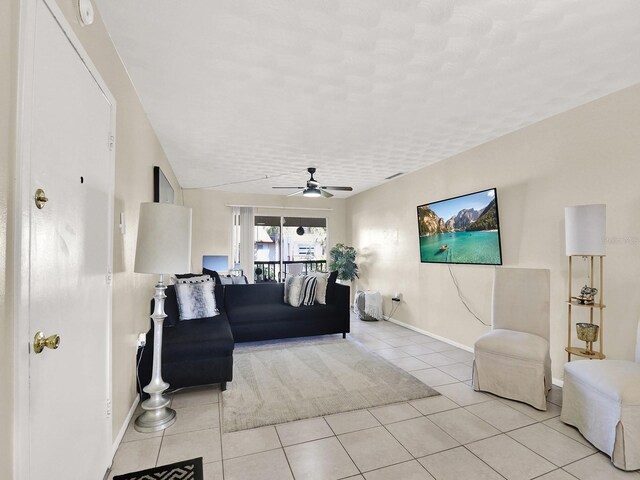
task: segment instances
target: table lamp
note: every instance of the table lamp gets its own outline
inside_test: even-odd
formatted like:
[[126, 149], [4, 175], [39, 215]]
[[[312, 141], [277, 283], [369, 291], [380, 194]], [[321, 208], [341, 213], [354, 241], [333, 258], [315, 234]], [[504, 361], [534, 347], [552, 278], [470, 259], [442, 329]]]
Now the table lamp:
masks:
[[170, 385], [162, 380], [161, 369], [163, 322], [166, 317], [164, 306], [165, 293], [164, 274], [186, 272], [190, 270], [192, 212], [190, 208], [163, 203], [141, 203], [140, 209], [134, 272], [159, 274], [159, 282], [155, 287], [153, 319], [154, 329], [153, 364], [151, 382], [142, 389], [151, 396], [141, 404], [144, 411], [135, 421], [134, 428], [140, 432], [152, 432], [165, 429], [175, 422], [176, 412], [168, 407], [170, 400], [164, 397], [163, 393]]

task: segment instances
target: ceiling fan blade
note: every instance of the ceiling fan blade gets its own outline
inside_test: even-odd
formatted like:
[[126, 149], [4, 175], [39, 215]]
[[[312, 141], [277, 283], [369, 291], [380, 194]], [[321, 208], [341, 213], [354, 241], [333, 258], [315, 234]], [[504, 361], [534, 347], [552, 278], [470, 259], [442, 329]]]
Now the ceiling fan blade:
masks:
[[287, 195], [289, 197], [301, 194], [303, 193], [303, 190], [298, 190], [300, 191], [297, 191], [291, 194]]
[[321, 189], [320, 191], [323, 197], [328, 198], [330, 198], [334, 196], [334, 195]]
[[352, 187], [340, 186], [322, 186], [319, 188], [327, 190], [344, 191], [353, 191], [353, 189]]
[[272, 186], [273, 189], [297, 189], [301, 190], [305, 188], [305, 187], [284, 186], [283, 186]]

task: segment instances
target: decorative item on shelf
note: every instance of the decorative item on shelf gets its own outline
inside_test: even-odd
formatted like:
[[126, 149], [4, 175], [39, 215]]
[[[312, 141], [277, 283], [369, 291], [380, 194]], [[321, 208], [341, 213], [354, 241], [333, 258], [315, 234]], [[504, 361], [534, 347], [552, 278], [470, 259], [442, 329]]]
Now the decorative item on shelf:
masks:
[[593, 356], [597, 353], [593, 351], [593, 342], [596, 342], [598, 338], [599, 326], [591, 323], [576, 323], [576, 331], [578, 339], [582, 341], [586, 342], [586, 349], [580, 352], [589, 356]]
[[597, 288], [584, 286], [581, 290], [580, 295], [572, 297], [571, 298], [576, 300], [577, 303], [585, 305], [594, 305], [594, 297], [598, 292]]
[[[603, 311], [605, 307], [603, 297], [603, 259], [606, 254], [606, 205], [602, 204], [582, 205], [565, 208], [566, 254], [568, 258], [568, 299], [567, 303], [568, 333], [566, 352], [568, 353], [568, 361], [572, 361], [570, 356], [575, 355], [592, 359], [604, 359], [603, 346]], [[585, 284], [578, 296], [572, 296], [573, 260], [575, 256], [582, 257], [588, 262], [590, 284]], [[589, 312], [589, 323], [576, 323], [577, 337], [587, 343], [587, 348], [583, 349], [571, 346], [572, 334], [572, 310], [574, 306], [587, 308]], [[598, 288], [594, 287], [595, 275], [595, 258], [598, 258]], [[594, 323], [594, 309], [599, 312], [597, 324]], [[598, 351], [593, 351], [593, 344], [598, 341]], [[595, 300], [595, 296], [599, 293], [599, 304]]]
[[330, 271], [338, 271], [338, 279], [347, 281], [351, 281], [359, 277], [358, 272], [358, 266], [355, 261], [357, 254], [357, 250], [353, 247], [338, 243], [330, 251], [330, 262], [329, 267]]
[[163, 392], [169, 388], [169, 384], [163, 381], [161, 372], [163, 323], [166, 316], [164, 308], [165, 292], [164, 273], [185, 272], [190, 271], [192, 212], [190, 208], [164, 203], [141, 203], [140, 210], [134, 272], [158, 274], [160, 279], [155, 287], [155, 298], [154, 311], [152, 315], [154, 335], [153, 340], [153, 364], [151, 382], [142, 389], [151, 397], [142, 402], [143, 413], [135, 420], [134, 426], [137, 431], [147, 433], [165, 429], [175, 422], [176, 412], [169, 408], [170, 400], [163, 396]]

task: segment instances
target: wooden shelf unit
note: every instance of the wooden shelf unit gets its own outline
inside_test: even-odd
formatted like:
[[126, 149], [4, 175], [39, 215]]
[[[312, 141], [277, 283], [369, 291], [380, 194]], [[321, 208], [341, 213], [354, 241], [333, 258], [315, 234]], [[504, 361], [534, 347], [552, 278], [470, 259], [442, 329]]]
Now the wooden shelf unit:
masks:
[[[573, 355], [591, 359], [602, 359], [606, 358], [603, 352], [603, 314], [606, 307], [604, 303], [603, 288], [603, 255], [576, 255], [568, 257], [569, 266], [568, 271], [568, 298], [566, 302], [568, 310], [568, 335], [566, 351], [568, 355], [568, 361], [571, 361], [571, 356]], [[572, 299], [572, 295], [573, 257], [580, 257], [588, 259], [589, 263], [590, 277], [591, 287], [594, 287], [594, 281], [595, 259], [598, 258], [598, 266], [599, 280], [597, 296], [600, 302], [592, 304], [581, 304]], [[594, 324], [594, 309], [599, 313], [597, 323], [599, 325], [598, 351], [593, 351], [593, 343], [583, 347], [572, 347], [571, 342], [575, 323], [572, 320], [572, 307], [585, 308], [589, 309], [589, 319], [588, 323]], [[591, 354], [587, 353], [587, 350], [592, 350]]]

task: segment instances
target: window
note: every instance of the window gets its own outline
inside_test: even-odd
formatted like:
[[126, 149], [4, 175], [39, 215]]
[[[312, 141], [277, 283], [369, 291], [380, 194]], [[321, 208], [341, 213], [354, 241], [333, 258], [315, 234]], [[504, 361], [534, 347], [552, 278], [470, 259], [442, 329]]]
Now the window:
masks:
[[298, 253], [297, 251], [297, 256], [300, 257], [308, 257], [313, 258], [314, 256], [315, 247], [314, 245], [310, 245], [298, 244], [297, 247]]
[[327, 218], [255, 216], [255, 241], [254, 256], [256, 267], [256, 281], [284, 281], [287, 274], [298, 273], [305, 273], [318, 270], [326, 272]]

